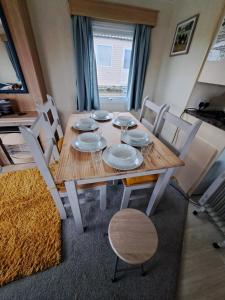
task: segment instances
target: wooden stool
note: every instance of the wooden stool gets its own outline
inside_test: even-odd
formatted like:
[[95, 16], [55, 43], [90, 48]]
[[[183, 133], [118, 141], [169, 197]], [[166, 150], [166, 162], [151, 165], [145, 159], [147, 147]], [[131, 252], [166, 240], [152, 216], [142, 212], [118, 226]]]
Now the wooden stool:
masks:
[[108, 234], [109, 240], [112, 248], [116, 255], [116, 260], [114, 273], [112, 281], [115, 282], [116, 280], [116, 273], [123, 271], [131, 270], [138, 268], [120, 269], [117, 268], [118, 262], [118, 258], [127, 263], [133, 265], [141, 265], [141, 270], [143, 277], [145, 274], [143, 264], [151, 258], [155, 253], [157, 249], [158, 243], [158, 238], [156, 229], [154, 225], [150, 219], [143, 213], [138, 210], [129, 208], [127, 209], [123, 209], [116, 213], [112, 218], [109, 225]]

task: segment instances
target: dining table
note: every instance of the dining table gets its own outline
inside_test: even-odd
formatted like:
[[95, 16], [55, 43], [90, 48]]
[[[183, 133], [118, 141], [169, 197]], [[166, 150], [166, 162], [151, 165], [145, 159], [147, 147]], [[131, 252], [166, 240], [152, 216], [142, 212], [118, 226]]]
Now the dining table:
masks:
[[[80, 118], [90, 117], [90, 113], [79, 113], [71, 114], [67, 124], [63, 143], [55, 179], [56, 183], [60, 184], [64, 183], [66, 188], [67, 193], [75, 222], [76, 230], [80, 233], [84, 232], [83, 222], [80, 207], [77, 190], [78, 185], [103, 182], [148, 175], [159, 174], [157, 181], [150, 196], [146, 214], [149, 216], [153, 214], [166, 189], [174, 169], [183, 166], [184, 162], [154, 135], [138, 120], [129, 112], [124, 112], [119, 115], [131, 117], [136, 120], [136, 126], [130, 130], [137, 128], [147, 132], [152, 143], [151, 148], [144, 157], [143, 163], [138, 168], [131, 170], [119, 170], [112, 167], [105, 163], [102, 158], [97, 165], [93, 160], [91, 153], [81, 152], [72, 147], [72, 143], [78, 136], [80, 132], [72, 127]], [[98, 122], [99, 129], [107, 142], [107, 147], [116, 144], [121, 144], [121, 128], [113, 125], [112, 120]]]

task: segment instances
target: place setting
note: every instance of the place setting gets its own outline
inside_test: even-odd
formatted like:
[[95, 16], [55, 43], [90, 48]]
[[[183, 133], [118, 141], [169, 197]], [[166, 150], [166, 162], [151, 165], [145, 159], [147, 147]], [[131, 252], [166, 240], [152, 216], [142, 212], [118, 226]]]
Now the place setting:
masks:
[[132, 170], [138, 168], [143, 162], [143, 156], [140, 151], [129, 145], [123, 144], [115, 144], [105, 149], [102, 155], [102, 158], [105, 163], [109, 166], [115, 169], [120, 170]]
[[93, 119], [89, 117], [85, 118], [82, 118], [75, 122], [72, 126], [72, 128], [76, 130], [85, 132], [88, 131], [93, 131], [99, 128], [99, 126], [97, 122]]
[[138, 125], [137, 124], [137, 123], [135, 119], [130, 116], [120, 115], [122, 114], [116, 115], [118, 114], [114, 113], [115, 116], [112, 121], [112, 124], [117, 127], [121, 127], [126, 126], [128, 128], [132, 128]]
[[153, 143], [152, 142], [148, 134], [148, 133], [143, 130], [136, 129], [132, 130], [126, 130], [126, 128], [125, 127], [122, 131], [121, 129], [121, 141], [134, 147], [144, 147], [149, 145]]
[[107, 145], [107, 142], [100, 131], [96, 131], [98, 132], [87, 132], [79, 134], [76, 139], [72, 142], [72, 147], [76, 150], [82, 152], [94, 152], [103, 150]]
[[112, 113], [111, 115], [108, 111], [102, 110], [97, 110], [92, 112], [90, 117], [95, 120], [98, 121], [102, 122], [111, 120], [112, 118]]
[[[93, 113], [91, 118], [83, 118], [77, 121], [73, 126], [73, 128], [78, 129], [82, 131], [89, 131], [99, 129], [94, 132], [84, 132], [78, 135], [76, 139], [72, 143], [72, 148], [80, 152], [91, 153], [92, 159], [96, 167], [103, 161], [107, 165], [115, 169], [124, 171], [136, 169], [142, 165], [144, 158], [149, 152], [149, 147], [152, 143], [148, 134], [144, 130], [136, 129], [128, 130], [130, 126], [131, 128], [135, 125], [132, 117], [123, 116], [121, 115], [116, 117], [114, 120], [115, 124], [120, 124], [121, 132], [121, 144], [114, 144], [108, 147], [107, 146], [107, 142], [103, 135], [101, 130], [98, 125], [92, 117], [95, 115]], [[101, 111], [96, 111], [99, 118], [98, 112], [103, 112]]]

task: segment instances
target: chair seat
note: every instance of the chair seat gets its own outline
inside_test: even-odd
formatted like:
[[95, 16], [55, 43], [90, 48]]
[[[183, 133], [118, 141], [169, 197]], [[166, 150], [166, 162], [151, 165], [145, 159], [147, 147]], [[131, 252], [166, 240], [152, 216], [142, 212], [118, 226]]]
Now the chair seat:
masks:
[[59, 152], [61, 152], [63, 144], [64, 138], [63, 137], [61, 138], [57, 141], [57, 147]]
[[[108, 184], [105, 182], [96, 182], [98, 183], [83, 184], [77, 185], [77, 189], [79, 190], [90, 189], [94, 189], [94, 188], [102, 186]], [[55, 177], [55, 175], [57, 171], [58, 166], [58, 162], [57, 162], [50, 164], [50, 170], [53, 177]], [[60, 184], [56, 184], [57, 189], [61, 192], [66, 192], [66, 189], [64, 183], [58, 183]]]
[[129, 186], [134, 185], [147, 183], [150, 182], [148, 183], [152, 182], [157, 181], [157, 180], [159, 176], [158, 174], [152, 174], [154, 175], [149, 175], [137, 177], [123, 179], [123, 183], [125, 186]]
[[123, 209], [116, 213], [112, 218], [109, 225], [108, 234], [110, 243], [113, 250], [118, 257], [125, 262], [133, 265], [145, 263], [148, 260], [154, 255], [157, 249], [158, 245], [158, 237], [156, 229], [154, 225], [150, 219], [143, 213], [135, 209]]
[[[107, 182], [100, 182], [96, 183], [84, 184], [78, 185], [76, 186], [78, 191], [81, 190], [94, 189], [94, 188], [102, 186], [107, 184], [105, 183]], [[66, 189], [64, 183], [59, 183], [61, 184], [56, 184], [57, 189], [61, 192], [66, 192]]]

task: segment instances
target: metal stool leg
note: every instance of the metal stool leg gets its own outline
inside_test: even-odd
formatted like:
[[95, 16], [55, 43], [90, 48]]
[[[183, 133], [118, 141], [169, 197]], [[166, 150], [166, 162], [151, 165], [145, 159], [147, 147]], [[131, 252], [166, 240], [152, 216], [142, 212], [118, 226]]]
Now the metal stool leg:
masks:
[[141, 264], [141, 275], [144, 276], [146, 275], [146, 272], [144, 270], [144, 266], [145, 265]]
[[114, 272], [112, 280], [112, 282], [116, 282], [117, 278], [116, 277], [118, 262], [118, 256], [116, 256], [116, 258]]

